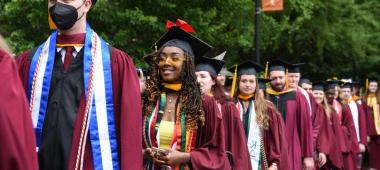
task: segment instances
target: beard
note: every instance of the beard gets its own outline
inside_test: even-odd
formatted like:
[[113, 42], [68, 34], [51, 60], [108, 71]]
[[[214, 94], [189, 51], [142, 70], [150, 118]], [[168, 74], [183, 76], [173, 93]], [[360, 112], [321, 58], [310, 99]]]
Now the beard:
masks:
[[280, 84], [276, 84], [271, 86], [273, 90], [277, 91], [278, 92], [282, 91], [284, 87], [284, 85]]

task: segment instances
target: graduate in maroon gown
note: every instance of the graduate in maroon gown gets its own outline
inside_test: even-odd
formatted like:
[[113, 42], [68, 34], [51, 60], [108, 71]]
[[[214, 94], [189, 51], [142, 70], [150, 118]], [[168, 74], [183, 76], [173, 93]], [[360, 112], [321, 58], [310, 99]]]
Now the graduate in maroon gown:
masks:
[[225, 143], [226, 151], [229, 155], [230, 163], [233, 169], [240, 170], [251, 169], [251, 165], [248, 150], [246, 138], [243, 127], [242, 122], [241, 124], [240, 114], [231, 98], [225, 94], [223, 86], [217, 81], [217, 76], [218, 74], [224, 66], [224, 61], [205, 57], [200, 57], [196, 62], [196, 67], [195, 67], [197, 78], [197, 82], [199, 83], [202, 95], [207, 95], [211, 96], [216, 99], [217, 102], [223, 116], [224, 130], [226, 139]]
[[0, 144], [2, 147], [0, 155], [0, 169], [30, 170], [34, 170], [38, 169], [37, 155], [35, 150], [36, 146], [34, 139], [35, 139], [33, 131], [30, 113], [24, 91], [20, 90], [23, 87], [19, 78], [17, 66], [15, 62], [8, 53], [3, 50], [0, 45], [0, 76], [1, 82], [5, 82], [0, 89], [1, 98], [0, 99], [0, 140], [1, 138]]
[[36, 136], [39, 164], [39, 169], [87, 169], [142, 169], [142, 159], [135, 159], [142, 157], [141, 149], [141, 108], [139, 82], [132, 59], [125, 53], [110, 46], [96, 34], [86, 22], [86, 17], [91, 7], [96, 1], [86, 0], [62, 1], [48, 1], [49, 16], [58, 29], [51, 34], [47, 41], [38, 47], [24, 53], [18, 58], [19, 70], [32, 112], [32, 118]]
[[281, 60], [277, 59], [270, 62], [268, 70], [269, 78], [272, 79], [270, 86], [266, 91], [268, 98], [277, 108], [281, 114], [285, 124], [285, 131], [288, 144], [288, 152], [290, 165], [290, 169], [302, 169], [302, 167], [306, 169], [314, 169], [313, 151], [312, 126], [310, 110], [307, 100], [303, 94], [297, 89], [289, 89], [287, 83], [287, 68], [288, 64]]
[[363, 106], [365, 110], [367, 119], [367, 125], [368, 135], [370, 136], [370, 140], [368, 145], [369, 151], [369, 167], [372, 168], [376, 169], [380, 169], [380, 162], [378, 158], [380, 157], [380, 96], [378, 86], [378, 82], [376, 79], [372, 78], [368, 80], [367, 88], [362, 100], [363, 102]]
[[318, 168], [327, 170], [332, 169], [343, 169], [342, 149], [341, 145], [344, 141], [342, 132], [340, 127], [340, 123], [336, 113], [331, 106], [327, 103], [327, 99], [325, 98], [325, 94], [324, 89], [328, 86], [323, 83], [314, 83], [312, 88], [314, 97], [317, 104], [316, 113], [314, 119], [313, 117], [314, 122], [321, 124], [318, 135], [316, 139], [316, 146], [319, 156], [318, 161]]
[[[362, 106], [352, 99], [352, 83], [347, 82], [343, 84], [342, 84], [341, 88], [340, 97], [342, 101], [343, 110], [342, 121], [343, 119], [343, 115], [351, 115], [351, 117], [353, 121], [353, 125], [354, 133], [350, 134], [357, 138], [351, 138], [348, 145], [350, 148], [354, 158], [351, 159], [356, 162], [356, 167], [354, 168], [360, 168], [361, 166], [362, 160], [362, 156], [366, 150], [367, 144], [368, 144], [367, 137], [367, 131], [366, 116], [365, 114]], [[347, 119], [349, 118], [348, 116]]]
[[276, 111], [275, 107], [271, 102], [264, 99], [264, 95], [259, 93], [260, 90], [257, 75], [257, 71], [262, 70], [262, 66], [250, 61], [246, 61], [238, 65], [237, 68], [233, 67], [229, 71], [235, 71], [236, 79], [236, 87], [233, 93], [239, 113], [240, 118], [244, 128], [248, 146], [252, 168], [253, 169], [289, 169], [289, 166], [287, 150], [287, 144], [284, 127], [285, 127], [280, 114]]
[[175, 24], [169, 21], [167, 23], [167, 32], [155, 43], [154, 48], [158, 50], [155, 57], [153, 59], [154, 63], [150, 68], [150, 77], [147, 81], [147, 86], [143, 101], [144, 103], [143, 136], [144, 169], [160, 169], [166, 167], [170, 167], [174, 169], [230, 169], [230, 167], [225, 150], [225, 141], [223, 121], [223, 117], [214, 98], [206, 95], [202, 96], [196, 80], [194, 60], [202, 56], [212, 47], [188, 32], [194, 32], [193, 28], [183, 20], [178, 19]]

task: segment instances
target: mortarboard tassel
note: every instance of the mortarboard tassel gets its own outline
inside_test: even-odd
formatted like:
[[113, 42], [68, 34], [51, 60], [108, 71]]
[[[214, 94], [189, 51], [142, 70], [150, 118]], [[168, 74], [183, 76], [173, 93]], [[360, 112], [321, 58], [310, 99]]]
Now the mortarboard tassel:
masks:
[[235, 65], [235, 69], [234, 73], [233, 80], [230, 93], [231, 98], [235, 97], [234, 96], [235, 88], [236, 88], [237, 74], [237, 65]]
[[288, 70], [286, 67], [285, 76], [285, 88], [287, 91], [288, 87]]
[[265, 69], [264, 78], [267, 79], [268, 77], [268, 66], [269, 62], [267, 60]]
[[50, 15], [49, 9], [48, 11], [48, 18], [49, 28], [52, 30], [56, 29], [57, 27], [53, 21]]
[[368, 92], [369, 88], [368, 90], [369, 86], [369, 79], [367, 77], [365, 84], [365, 92]]

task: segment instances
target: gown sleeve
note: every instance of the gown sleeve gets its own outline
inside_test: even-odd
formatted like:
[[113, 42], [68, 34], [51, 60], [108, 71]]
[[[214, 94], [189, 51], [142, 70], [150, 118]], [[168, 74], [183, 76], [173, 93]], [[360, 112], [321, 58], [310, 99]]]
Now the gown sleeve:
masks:
[[0, 49], [0, 79], [4, 82], [0, 90], [1, 97], [0, 98], [0, 103], [2, 103], [0, 107], [0, 135], [2, 150], [0, 153], [0, 169], [31, 170], [37, 170], [38, 168], [37, 156], [35, 140], [31, 117], [25, 93], [22, 86], [18, 72], [18, 67], [11, 57]]
[[[142, 129], [142, 119], [141, 102], [139, 81], [132, 58], [122, 51], [115, 48], [111, 48], [111, 58], [112, 76], [115, 119], [119, 118], [115, 123], [118, 133], [120, 165], [120, 169], [142, 169], [142, 137], [141, 139]], [[141, 159], [135, 159], [140, 157]]]
[[238, 111], [235, 105], [231, 102], [225, 102], [222, 106], [222, 110], [224, 126], [225, 131], [226, 143], [226, 151], [228, 151], [232, 153], [234, 162], [234, 169], [251, 169], [251, 165], [247, 143], [245, 134], [241, 119]]
[[268, 166], [270, 166], [274, 163], [276, 163], [277, 164], [279, 169], [288, 170], [289, 166], [287, 156], [288, 158], [287, 144], [285, 132], [285, 125], [281, 116], [273, 107], [269, 107], [268, 110], [268, 114], [270, 118], [269, 123], [269, 128], [266, 130], [264, 130], [264, 140], [265, 150], [268, 161]]
[[199, 127], [197, 137], [198, 143], [197, 148], [190, 152], [191, 165], [194, 169], [211, 170], [226, 169], [230, 169], [230, 165], [229, 165], [225, 151], [225, 145], [224, 128], [223, 124], [222, 115], [219, 110], [215, 100], [208, 96], [204, 96], [202, 105], [205, 113], [205, 123], [203, 127]]

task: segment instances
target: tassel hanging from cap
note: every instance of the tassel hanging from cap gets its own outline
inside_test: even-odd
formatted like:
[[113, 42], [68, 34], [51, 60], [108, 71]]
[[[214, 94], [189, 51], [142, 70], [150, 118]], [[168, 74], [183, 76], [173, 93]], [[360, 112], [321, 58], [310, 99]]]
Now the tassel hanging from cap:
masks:
[[368, 92], [369, 88], [368, 90], [369, 86], [369, 79], [367, 77], [365, 84], [365, 92]]
[[48, 18], [49, 28], [52, 30], [56, 29], [57, 27], [51, 17], [50, 14], [49, 9], [48, 12]]
[[285, 74], [285, 89], [288, 89], [288, 83], [289, 85], [288, 80], [288, 70], [286, 67]]
[[235, 97], [234, 96], [237, 80], [237, 65], [235, 65], [235, 69], [234, 73], [233, 80], [231, 88], [230, 95], [231, 97]]
[[264, 74], [264, 78], [267, 79], [268, 77], [268, 67], [269, 63], [267, 60]]

